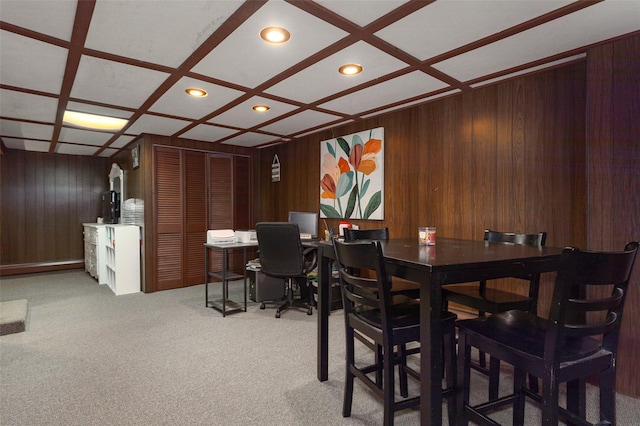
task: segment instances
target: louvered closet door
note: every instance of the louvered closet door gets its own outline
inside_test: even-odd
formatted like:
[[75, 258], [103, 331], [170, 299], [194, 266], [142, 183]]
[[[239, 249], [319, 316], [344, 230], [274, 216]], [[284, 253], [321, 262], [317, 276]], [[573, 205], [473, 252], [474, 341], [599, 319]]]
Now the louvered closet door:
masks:
[[[212, 154], [209, 157], [209, 229], [234, 229], [233, 216], [233, 200], [232, 196], [233, 192], [232, 179], [232, 157]], [[222, 258], [219, 250], [210, 250], [210, 271], [222, 271]], [[232, 258], [234, 250], [231, 250], [230, 257]]]
[[185, 222], [185, 270], [186, 286], [202, 284], [204, 279], [204, 250], [203, 245], [206, 241], [207, 223], [207, 198], [206, 183], [207, 173], [206, 168], [207, 154], [203, 152], [191, 151], [184, 151], [183, 159], [184, 165]]
[[183, 224], [182, 191], [181, 156], [180, 150], [156, 147], [155, 152], [155, 223], [156, 245], [155, 250], [156, 272], [156, 289], [161, 290], [182, 287], [183, 277]]

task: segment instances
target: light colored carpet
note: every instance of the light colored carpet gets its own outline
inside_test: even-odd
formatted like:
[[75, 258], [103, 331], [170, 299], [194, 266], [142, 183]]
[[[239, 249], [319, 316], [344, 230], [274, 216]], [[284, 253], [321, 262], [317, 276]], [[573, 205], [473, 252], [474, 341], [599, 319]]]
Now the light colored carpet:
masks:
[[[260, 310], [257, 303], [251, 303], [248, 311], [223, 317], [219, 312], [204, 307], [204, 285], [156, 293], [116, 296], [105, 286], [100, 286], [82, 270], [4, 278], [0, 283], [0, 300], [29, 299], [29, 319], [27, 332], [2, 336], [0, 340], [0, 421], [2, 425], [370, 425], [382, 422], [382, 405], [356, 380], [352, 417], [344, 419], [341, 415], [343, 390], [344, 338], [342, 311], [334, 311], [330, 318], [330, 345], [329, 380], [322, 383], [316, 379], [316, 311], [311, 317], [300, 311], [284, 312], [281, 319], [274, 319], [274, 309]], [[640, 425], [640, 400], [618, 396], [619, 425]], [[396, 425], [419, 425], [419, 414], [415, 409], [396, 413]], [[527, 424], [539, 424], [535, 408], [528, 407]], [[232, 297], [241, 298], [241, 283], [232, 283]], [[589, 389], [589, 408], [597, 407], [594, 391]], [[499, 420], [509, 425], [509, 413], [500, 413]], [[486, 390], [486, 381], [480, 376], [474, 383]], [[504, 376], [501, 385], [508, 388], [510, 381]], [[413, 392], [418, 388], [411, 382]]]

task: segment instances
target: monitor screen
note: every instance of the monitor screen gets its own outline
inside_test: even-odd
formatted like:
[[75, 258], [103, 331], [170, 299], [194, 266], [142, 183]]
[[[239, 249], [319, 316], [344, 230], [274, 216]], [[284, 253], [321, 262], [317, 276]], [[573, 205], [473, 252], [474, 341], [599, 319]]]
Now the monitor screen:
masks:
[[290, 211], [288, 214], [288, 221], [293, 222], [298, 224], [299, 230], [302, 233], [307, 233], [311, 235], [311, 238], [315, 239], [317, 238], [318, 220], [318, 212], [298, 212]]

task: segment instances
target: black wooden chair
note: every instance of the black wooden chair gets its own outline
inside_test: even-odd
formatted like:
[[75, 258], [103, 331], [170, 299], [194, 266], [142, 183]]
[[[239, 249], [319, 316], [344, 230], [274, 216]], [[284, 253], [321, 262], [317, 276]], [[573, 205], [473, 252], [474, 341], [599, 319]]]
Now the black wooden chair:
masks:
[[[305, 300], [294, 300], [294, 281], [307, 285], [308, 266], [305, 262], [305, 255], [302, 245], [298, 225], [291, 222], [261, 222], [256, 224], [256, 232], [258, 241], [261, 267], [262, 272], [270, 276], [286, 279], [285, 300], [269, 301], [277, 306], [275, 317], [280, 318], [281, 313], [290, 308], [296, 308], [304, 310], [308, 315], [312, 315], [312, 306]], [[265, 310], [265, 301], [259, 307]]]
[[[557, 425], [560, 417], [572, 424], [590, 424], [586, 418], [586, 377], [599, 373], [600, 402], [599, 406], [600, 424], [615, 424], [615, 401], [616, 361], [619, 332], [627, 290], [639, 243], [631, 242], [620, 252], [593, 252], [567, 248], [562, 252], [548, 320], [543, 319], [529, 312], [514, 310], [482, 318], [458, 321], [459, 344], [458, 382], [462, 391], [458, 393], [458, 406], [462, 410], [457, 425], [466, 425], [469, 419], [481, 424], [497, 424], [489, 420], [488, 413], [513, 403], [513, 425], [524, 425], [525, 395], [530, 397], [541, 404], [543, 425]], [[473, 407], [469, 405], [470, 383], [470, 354], [472, 346], [514, 366], [514, 393]], [[526, 372], [542, 379], [542, 392], [538, 394], [527, 389], [524, 382]], [[560, 407], [558, 401], [560, 383], [566, 383], [567, 395], [566, 407]]]
[[[442, 290], [442, 297], [444, 301], [444, 310], [448, 309], [448, 303], [451, 302], [470, 307], [478, 311], [478, 317], [484, 317], [487, 313], [493, 314], [516, 309], [533, 313], [537, 313], [537, 305], [540, 275], [523, 274], [515, 277], [523, 280], [528, 281], [528, 294], [525, 295], [495, 288], [487, 287], [487, 282], [483, 281], [470, 285], [452, 285], [444, 286]], [[504, 232], [484, 230], [484, 240], [488, 243], [502, 243], [537, 246], [541, 247], [545, 245], [547, 233], [543, 232], [532, 234]], [[493, 399], [498, 397], [500, 364], [498, 359], [492, 359], [487, 369], [484, 353], [480, 353], [478, 363], [472, 364], [473, 368], [489, 376], [489, 397]], [[538, 391], [538, 384], [536, 378], [531, 378], [530, 385], [532, 390]]]
[[[346, 346], [346, 371], [343, 416], [348, 418], [351, 414], [354, 380], [357, 376], [384, 403], [384, 425], [392, 425], [394, 421], [394, 413], [399, 410], [420, 406], [420, 396], [409, 397], [405, 384], [401, 383], [400, 392], [402, 399], [396, 401], [395, 392], [395, 367], [398, 366], [400, 379], [409, 375], [419, 380], [419, 372], [407, 366], [406, 344], [420, 341], [420, 301], [401, 294], [391, 295], [391, 279], [386, 273], [381, 245], [379, 241], [363, 241], [341, 242], [334, 238], [334, 247], [338, 264], [344, 309]], [[448, 338], [445, 343], [447, 378], [447, 388], [443, 394], [448, 398], [449, 418], [455, 418], [455, 356], [455, 314], [443, 313], [442, 331]], [[359, 335], [365, 336], [383, 351], [381, 357], [376, 356], [373, 364], [363, 366], [361, 360], [356, 365], [354, 344]], [[382, 371], [383, 379], [381, 384], [367, 375]], [[356, 269], [361, 274], [353, 274]]]

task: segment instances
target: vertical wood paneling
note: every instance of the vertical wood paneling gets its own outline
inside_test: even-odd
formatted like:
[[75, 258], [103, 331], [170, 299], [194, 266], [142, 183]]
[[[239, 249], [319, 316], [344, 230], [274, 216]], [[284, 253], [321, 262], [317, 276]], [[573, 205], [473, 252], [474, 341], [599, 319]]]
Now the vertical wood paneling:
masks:
[[[589, 215], [588, 222], [588, 247], [598, 250], [620, 250], [627, 241], [640, 239], [640, 148], [640, 126], [638, 118], [640, 114], [640, 37], [636, 36], [592, 49], [588, 52], [587, 69], [587, 109], [586, 113], [588, 165], [587, 185], [588, 191], [587, 211]], [[620, 343], [617, 364], [617, 390], [624, 394], [640, 398], [640, 381], [636, 367], [640, 354], [640, 332], [635, 321], [640, 315], [640, 269], [637, 261], [626, 298], [624, 317], [620, 334]]]
[[108, 177], [109, 160], [104, 158], [43, 153], [7, 149], [0, 157], [1, 223], [1, 260], [3, 268], [27, 264], [35, 266], [53, 262], [78, 262], [84, 259], [84, 251], [81, 222], [94, 222], [99, 215], [99, 193], [108, 188]]

